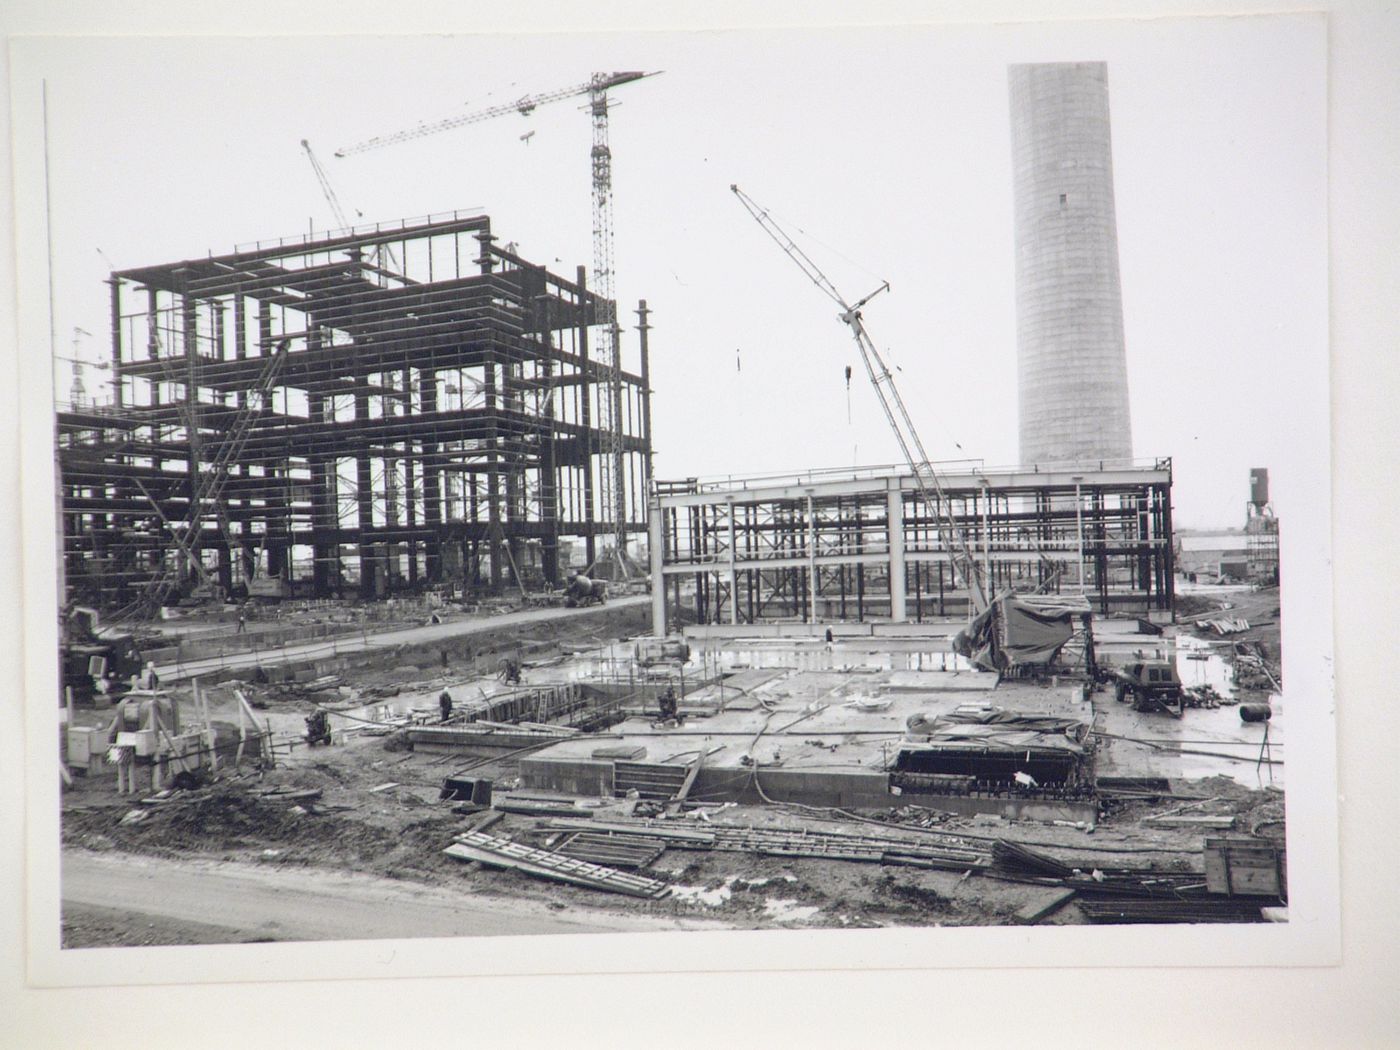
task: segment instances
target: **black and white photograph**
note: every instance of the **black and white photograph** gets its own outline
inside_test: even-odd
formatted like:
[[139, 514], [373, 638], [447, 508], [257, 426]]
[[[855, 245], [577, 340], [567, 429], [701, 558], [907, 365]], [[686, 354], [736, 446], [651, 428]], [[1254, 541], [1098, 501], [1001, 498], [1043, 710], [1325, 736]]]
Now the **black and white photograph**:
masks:
[[1316, 16], [552, 34], [71, 36], [10, 41], [22, 367], [32, 379], [22, 417], [30, 978], [55, 985], [231, 980], [252, 958], [262, 979], [353, 976], [394, 946], [393, 976], [659, 970], [1007, 964], [1060, 966], [1082, 944], [1085, 961], [1297, 965], [1335, 959], [1338, 923], [1330, 521], [1327, 22]]

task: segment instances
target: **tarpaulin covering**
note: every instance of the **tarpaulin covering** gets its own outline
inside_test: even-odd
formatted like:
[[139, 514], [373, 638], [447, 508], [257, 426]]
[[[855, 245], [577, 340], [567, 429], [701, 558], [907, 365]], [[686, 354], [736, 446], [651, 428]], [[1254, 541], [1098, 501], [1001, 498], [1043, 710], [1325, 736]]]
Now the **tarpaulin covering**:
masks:
[[1084, 622], [1092, 610], [1085, 596], [1005, 595], [994, 600], [990, 606], [954, 638], [954, 650], [982, 668], [1001, 671], [1024, 665], [1049, 665]]
[[962, 712], [959, 718], [912, 716], [907, 723], [908, 731], [896, 754], [895, 769], [902, 772], [972, 776], [983, 780], [1008, 781], [1023, 774], [1042, 784], [1062, 783], [1076, 779], [1085, 757], [1089, 726], [1073, 719], [992, 709], [979, 712]]
[[1069, 718], [1001, 710], [956, 713], [931, 718], [917, 713], [906, 720], [906, 740], [927, 744], [974, 745], [988, 748], [1019, 750], [1030, 748], [1051, 748], [1083, 753], [1082, 741], [1087, 737], [1088, 727], [1085, 723]]

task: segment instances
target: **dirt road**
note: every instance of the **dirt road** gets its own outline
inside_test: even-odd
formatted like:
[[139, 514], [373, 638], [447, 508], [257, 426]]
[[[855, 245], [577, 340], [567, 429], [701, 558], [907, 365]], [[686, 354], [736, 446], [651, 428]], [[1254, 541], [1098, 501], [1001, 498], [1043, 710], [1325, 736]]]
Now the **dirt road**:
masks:
[[595, 912], [570, 907], [566, 918], [544, 903], [501, 897], [472, 896], [464, 887], [451, 890], [365, 875], [311, 868], [218, 861], [154, 859], [117, 852], [64, 851], [62, 858], [62, 896], [65, 910], [123, 912], [132, 924], [147, 922], [176, 930], [189, 923], [195, 940], [180, 939], [180, 943], [207, 943], [216, 937], [200, 937], [198, 931], [215, 927], [237, 935], [226, 939], [286, 941], [579, 933], [716, 928], [718, 924], [658, 916]]
[[606, 605], [580, 609], [550, 607], [524, 610], [499, 615], [410, 628], [405, 628], [364, 635], [353, 635], [266, 650], [234, 653], [209, 658], [156, 667], [160, 681], [169, 684], [227, 669], [253, 667], [271, 662], [280, 663], [405, 646], [416, 646], [516, 625], [533, 624], [550, 620], [588, 616], [607, 611], [647, 605], [651, 599], [646, 594], [612, 599]]

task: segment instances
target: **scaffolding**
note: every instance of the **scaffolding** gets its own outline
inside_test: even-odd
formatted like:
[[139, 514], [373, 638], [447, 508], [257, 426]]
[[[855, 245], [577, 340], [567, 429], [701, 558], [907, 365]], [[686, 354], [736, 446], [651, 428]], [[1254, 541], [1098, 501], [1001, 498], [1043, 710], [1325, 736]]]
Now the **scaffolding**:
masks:
[[1250, 502], [1247, 507], [1246, 532], [1246, 552], [1248, 577], [1250, 582], [1259, 586], [1276, 586], [1279, 582], [1279, 540], [1278, 521], [1270, 504]]
[[[588, 289], [584, 266], [570, 280], [496, 246], [488, 216], [454, 214], [244, 246], [229, 254], [116, 272], [110, 278], [113, 406], [59, 412], [57, 425], [66, 583], [70, 598], [110, 609], [159, 604], [201, 585], [231, 594], [267, 589], [316, 597], [377, 597], [436, 586], [498, 592], [509, 584], [558, 584], [560, 537], [582, 537], [590, 563], [596, 553], [604, 456], [618, 464], [627, 532], [644, 531], [650, 424], [645, 303], [640, 310], [639, 371], [614, 373], [590, 351], [618, 312]], [[622, 414], [621, 456], [599, 422], [603, 398]]]
[[[941, 528], [914, 477], [892, 467], [864, 471], [702, 482], [696, 479], [656, 483], [650, 513], [654, 627], [659, 634], [678, 612], [701, 623], [822, 622], [881, 620], [924, 622], [925, 618], [969, 616], [969, 598]], [[941, 513], [963, 534], [990, 593], [1008, 590], [1084, 594], [1096, 610], [1169, 614], [1174, 600], [1170, 459], [1139, 466], [1072, 473], [985, 469], [976, 463], [938, 464], [945, 503]]]

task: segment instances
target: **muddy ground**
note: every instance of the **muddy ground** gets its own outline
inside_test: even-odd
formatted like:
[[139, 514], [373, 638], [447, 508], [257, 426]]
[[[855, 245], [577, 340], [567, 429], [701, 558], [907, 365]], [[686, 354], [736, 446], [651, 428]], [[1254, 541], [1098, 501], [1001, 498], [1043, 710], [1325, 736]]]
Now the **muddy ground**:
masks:
[[[388, 753], [377, 738], [358, 738], [342, 746], [318, 749], [264, 773], [231, 777], [159, 807], [139, 807], [111, 795], [110, 786], [82, 785], [70, 794], [62, 823], [65, 850], [116, 851], [174, 859], [195, 858], [263, 867], [356, 872], [439, 889], [453, 888], [479, 902], [495, 900], [506, 910], [522, 901], [604, 917], [690, 918], [717, 921], [729, 928], [985, 925], [1012, 922], [1018, 911], [1053, 895], [1046, 887], [1001, 881], [981, 875], [865, 863], [667, 849], [648, 872], [687, 889], [669, 900], [646, 901], [536, 880], [522, 874], [463, 864], [441, 852], [472, 819], [435, 800], [442, 777], [471, 760]], [[1185, 805], [1135, 801], [1114, 804], [1094, 832], [1034, 823], [960, 818], [915, 809], [863, 814], [873, 819], [902, 819], [982, 845], [997, 837], [1034, 844], [1087, 871], [1098, 865], [1200, 871], [1200, 831], [1145, 828], [1141, 817]], [[64, 944], [71, 947], [136, 943], [214, 943], [227, 939], [257, 939], [156, 920], [143, 912], [129, 916], [64, 908]], [[1194, 803], [1189, 813], [1237, 815], [1237, 830], [1282, 836], [1282, 793], [1250, 791], [1221, 778], [1177, 785], [1178, 791], [1214, 801]], [[818, 824], [812, 815], [765, 807], [734, 807], [714, 816], [716, 822], [785, 827], [820, 826], [862, 832], [881, 830], [868, 824]], [[538, 818], [508, 814], [491, 831], [534, 843]], [[276, 787], [322, 789], [316, 803], [279, 801], [260, 794]], [[469, 771], [509, 786], [513, 771], [508, 763], [491, 763]], [[1084, 921], [1073, 903], [1045, 920], [1052, 924]], [[149, 812], [139, 823], [122, 823], [135, 807]], [[398, 786], [371, 792], [387, 782]]]
[[[112, 776], [79, 777], [63, 797], [63, 850], [214, 862], [306, 872], [347, 872], [394, 880], [404, 886], [456, 891], [479, 903], [498, 904], [503, 916], [522, 906], [587, 916], [595, 928], [636, 928], [637, 920], [689, 921], [738, 929], [795, 927], [951, 926], [1007, 923], [1057, 892], [1050, 887], [997, 880], [985, 875], [853, 862], [668, 849], [645, 873], [685, 888], [666, 900], [646, 901], [550, 882], [454, 860], [441, 851], [476, 818], [452, 812], [453, 803], [437, 801], [446, 775], [491, 777], [499, 790], [515, 785], [515, 761], [483, 755], [430, 755], [390, 750], [385, 738], [352, 734], [330, 747], [278, 749], [276, 769], [222, 770], [214, 783], [154, 807], [114, 794]], [[1202, 830], [1149, 827], [1142, 818], [1175, 809], [1195, 816], [1234, 815], [1236, 832], [1283, 838], [1283, 793], [1249, 790], [1225, 778], [1172, 784], [1176, 799], [1112, 801], [1094, 830], [948, 815], [916, 808], [860, 814], [870, 820], [892, 820], [917, 835], [920, 826], [984, 847], [997, 837], [1036, 846], [1087, 872], [1099, 866], [1201, 871]], [[66, 947], [142, 944], [195, 944], [284, 939], [284, 934], [160, 915], [158, 897], [140, 910], [65, 903], [63, 941]], [[439, 689], [489, 668], [508, 640], [477, 638], [470, 654], [459, 651], [431, 663], [415, 652], [383, 656], [350, 674], [360, 697], [392, 693], [431, 705]], [[295, 741], [307, 714], [327, 696], [307, 698], [286, 687], [244, 682], [204, 689], [213, 719], [236, 719], [233, 688], [243, 690], [281, 742]], [[715, 822], [786, 827], [818, 826], [865, 833], [885, 831], [868, 823], [817, 823], [825, 815], [779, 807], [731, 807], [713, 815]], [[1277, 594], [1232, 594], [1229, 615], [1264, 621]], [[538, 845], [538, 818], [508, 814], [490, 832]], [[547, 627], [522, 639], [529, 657], [546, 658], [568, 637], [559, 627]], [[318, 789], [315, 802], [264, 797], [273, 789]], [[1041, 921], [1060, 925], [1086, 921], [1072, 902]], [[1256, 629], [1277, 654], [1277, 612], [1272, 625]], [[145, 814], [137, 822], [123, 822], [135, 810]]]

